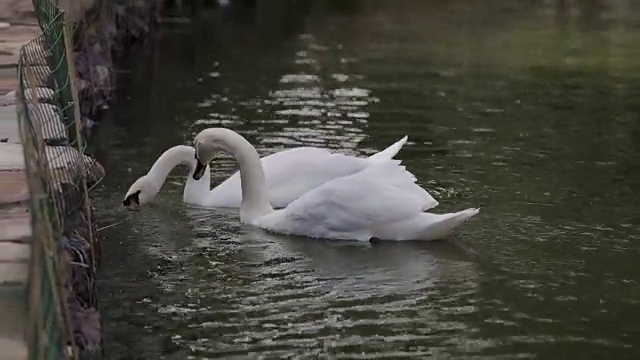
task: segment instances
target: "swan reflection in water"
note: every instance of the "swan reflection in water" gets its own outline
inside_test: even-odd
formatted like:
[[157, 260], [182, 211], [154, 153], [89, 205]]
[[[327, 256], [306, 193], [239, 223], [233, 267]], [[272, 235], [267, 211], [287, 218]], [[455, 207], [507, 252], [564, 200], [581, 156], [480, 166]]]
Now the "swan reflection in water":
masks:
[[[416, 286], [425, 287], [435, 286], [440, 283], [465, 283], [474, 282], [477, 264], [475, 257], [455, 241], [445, 240], [426, 242], [414, 241], [398, 242], [392, 241], [366, 242], [343, 240], [330, 240], [273, 234], [251, 226], [243, 226], [239, 223], [234, 209], [220, 209], [212, 210], [193, 207], [188, 207], [186, 212], [196, 238], [192, 244], [196, 253], [200, 248], [212, 253], [234, 254], [233, 266], [241, 267], [246, 275], [250, 274], [257, 279], [267, 276], [286, 275], [293, 271], [311, 275], [317, 279], [333, 282], [332, 286], [355, 285], [363, 290], [375, 290], [377, 285], [392, 283], [396, 290], [409, 289]], [[203, 237], [197, 234], [210, 234]]]
[[[163, 260], [160, 267], [151, 271], [150, 278], [160, 292], [157, 296], [149, 296], [143, 306], [163, 314], [160, 333], [169, 333], [178, 347], [201, 347], [207, 354], [228, 355], [225, 351], [244, 351], [258, 345], [263, 338], [274, 341], [255, 351], [274, 351], [284, 342], [293, 347], [317, 347], [317, 339], [336, 341], [335, 346], [351, 346], [362, 340], [357, 334], [366, 335], [367, 327], [374, 326], [379, 336], [402, 336], [419, 337], [418, 333], [442, 332], [441, 336], [453, 336], [450, 330], [469, 327], [460, 317], [460, 310], [469, 306], [467, 296], [476, 292], [478, 265], [474, 258], [458, 245], [460, 236], [454, 241], [414, 242], [367, 242], [324, 240], [277, 235], [239, 223], [237, 209], [207, 209], [181, 204], [177, 192], [172, 194], [175, 199], [167, 198], [137, 214], [132, 226], [145, 228], [137, 234], [140, 246], [153, 256]], [[347, 338], [334, 338], [346, 330], [352, 335]], [[382, 340], [367, 338], [371, 345]], [[457, 337], [463, 336], [466, 331], [455, 331]], [[304, 332], [292, 338], [294, 330]], [[425, 344], [437, 341], [426, 339]]]

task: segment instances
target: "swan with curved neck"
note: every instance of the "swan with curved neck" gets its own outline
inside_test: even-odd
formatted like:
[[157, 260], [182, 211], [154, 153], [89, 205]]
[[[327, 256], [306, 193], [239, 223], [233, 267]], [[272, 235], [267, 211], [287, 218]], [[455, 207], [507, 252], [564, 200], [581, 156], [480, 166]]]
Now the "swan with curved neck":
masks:
[[232, 154], [239, 164], [242, 196], [240, 211], [241, 221], [273, 232], [318, 238], [368, 240], [375, 238], [383, 240], [432, 240], [446, 237], [458, 226], [478, 213], [479, 209], [467, 209], [459, 212], [446, 214], [434, 214], [424, 212], [439, 205], [426, 191], [415, 184], [416, 178], [395, 160], [382, 160], [360, 172], [330, 180], [304, 194], [282, 209], [274, 210], [268, 200], [265, 174], [257, 151], [245, 138], [233, 131], [225, 128], [210, 128], [202, 131], [195, 137], [196, 157], [196, 166], [192, 176], [195, 181], [201, 179], [209, 162], [214, 158], [217, 151], [222, 149]]
[[[269, 202], [276, 208], [283, 208], [303, 194], [329, 180], [361, 171], [379, 161], [391, 159], [395, 156], [406, 142], [408, 138], [406, 136], [385, 149], [367, 158], [362, 158], [333, 153], [327, 149], [311, 147], [301, 147], [280, 151], [260, 159], [266, 177]], [[160, 156], [147, 174], [136, 181], [127, 192], [123, 203], [128, 206], [149, 202], [156, 196], [167, 176], [176, 165], [185, 164], [191, 169], [184, 190], [184, 202], [205, 207], [240, 207], [242, 199], [240, 175], [238, 171], [214, 188], [210, 190], [209, 171], [206, 180], [196, 182], [191, 178], [192, 169], [195, 165], [195, 149], [184, 145], [178, 145], [167, 150]]]
[[204, 130], [195, 137], [196, 149], [195, 155], [196, 165], [192, 177], [195, 181], [201, 179], [208, 163], [204, 164], [200, 159], [212, 160], [217, 150], [222, 149], [230, 153], [238, 161], [241, 183], [241, 189], [242, 199], [240, 207], [241, 220], [248, 222], [256, 218], [270, 213], [274, 211], [269, 201], [265, 174], [258, 154], [255, 148], [243, 137], [229, 129], [221, 128], [212, 128]]
[[195, 151], [193, 147], [182, 145], [177, 145], [163, 152], [151, 167], [147, 174], [136, 180], [130, 187], [123, 200], [123, 205], [128, 206], [136, 206], [148, 203], [154, 198], [160, 190], [170, 172], [178, 165], [185, 165], [189, 168], [189, 172], [183, 193], [183, 201], [187, 203], [197, 203], [202, 193], [209, 192], [210, 184], [210, 171], [205, 168], [203, 173], [203, 177], [196, 181], [191, 176], [195, 170]]

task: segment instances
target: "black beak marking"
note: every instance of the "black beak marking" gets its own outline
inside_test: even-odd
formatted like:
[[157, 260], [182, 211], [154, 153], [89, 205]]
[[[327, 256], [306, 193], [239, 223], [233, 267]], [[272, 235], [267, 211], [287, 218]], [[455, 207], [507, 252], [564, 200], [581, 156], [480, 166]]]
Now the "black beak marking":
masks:
[[196, 157], [196, 166], [193, 175], [193, 179], [196, 180], [200, 180], [204, 174], [206, 166]]
[[138, 190], [138, 191], [126, 197], [123, 201], [123, 205], [125, 206], [129, 206], [134, 204], [136, 205], [140, 205], [139, 196], [141, 192], [141, 190]]

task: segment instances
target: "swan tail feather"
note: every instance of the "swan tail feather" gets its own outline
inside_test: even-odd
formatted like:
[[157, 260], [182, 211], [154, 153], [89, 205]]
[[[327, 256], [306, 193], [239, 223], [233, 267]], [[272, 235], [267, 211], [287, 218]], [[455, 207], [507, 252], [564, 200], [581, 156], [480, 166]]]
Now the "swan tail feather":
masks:
[[408, 140], [408, 136], [404, 136], [404, 137], [391, 145], [385, 149], [375, 154], [371, 155], [368, 159], [373, 160], [388, 160], [393, 159], [405, 144]]
[[427, 231], [426, 236], [427, 240], [447, 238], [454, 230], [477, 214], [479, 213], [479, 208], [470, 208], [458, 212], [439, 215], [427, 227]]
[[427, 241], [443, 239], [447, 238], [454, 230], [480, 212], [478, 208], [470, 208], [458, 212], [442, 214], [437, 214], [425, 212], [409, 220], [399, 222], [377, 227], [373, 232], [376, 238], [390, 240], [408, 240]]

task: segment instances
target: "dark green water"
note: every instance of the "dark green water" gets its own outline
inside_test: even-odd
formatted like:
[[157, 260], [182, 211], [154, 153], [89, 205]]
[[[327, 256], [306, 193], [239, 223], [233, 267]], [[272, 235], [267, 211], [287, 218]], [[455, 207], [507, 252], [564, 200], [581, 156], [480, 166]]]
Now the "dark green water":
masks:
[[[131, 74], [123, 77], [112, 126], [102, 133], [109, 150], [102, 158], [109, 175], [94, 197], [103, 225], [123, 221], [103, 232], [105, 249], [100, 279], [101, 304], [107, 353], [111, 359], [285, 358], [582, 359], [640, 359], [640, 209], [637, 203], [640, 187], [640, 3], [632, 1], [389, 1], [339, 1], [257, 1], [257, 6], [205, 11], [198, 23], [166, 26], [152, 45], [131, 62]], [[441, 203], [438, 212], [478, 206], [483, 210], [448, 243], [361, 244], [275, 236], [240, 225], [237, 210], [204, 211], [180, 203], [186, 169], [176, 169], [155, 204], [134, 212], [123, 211], [120, 200], [128, 187], [167, 147], [190, 142], [197, 132], [209, 126], [227, 126], [245, 135], [263, 155], [294, 146], [317, 145], [364, 157], [407, 134], [411, 139], [398, 156]], [[236, 165], [225, 159], [213, 167], [216, 182], [228, 176]]]

